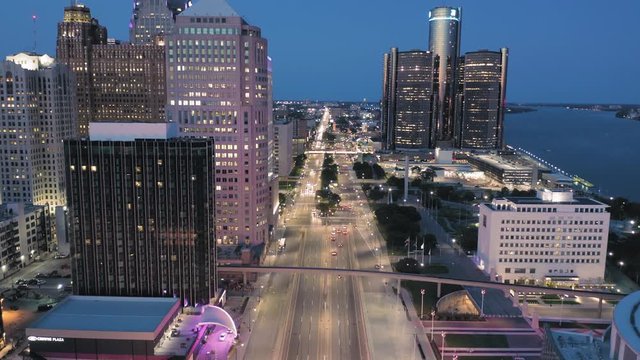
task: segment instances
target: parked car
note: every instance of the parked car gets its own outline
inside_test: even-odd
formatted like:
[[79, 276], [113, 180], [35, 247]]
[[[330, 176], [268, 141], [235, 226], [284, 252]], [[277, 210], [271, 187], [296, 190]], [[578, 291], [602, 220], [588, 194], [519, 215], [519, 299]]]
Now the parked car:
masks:
[[58, 277], [60, 276], [58, 271], [56, 270], [51, 271], [48, 275], [50, 277]]
[[21, 285], [26, 283], [26, 280], [22, 279], [17, 279], [19, 280], [16, 280], [14, 284], [17, 285], [15, 286]]
[[29, 288], [29, 286], [23, 283], [23, 284], [18, 285], [17, 288], [17, 289], [22, 290], [28, 290]]
[[32, 286], [38, 285], [38, 280], [36, 279], [30, 279], [28, 280], [27, 280], [26, 284]]
[[36, 279], [40, 279], [49, 277], [49, 276], [43, 273], [37, 273], [35, 276]]

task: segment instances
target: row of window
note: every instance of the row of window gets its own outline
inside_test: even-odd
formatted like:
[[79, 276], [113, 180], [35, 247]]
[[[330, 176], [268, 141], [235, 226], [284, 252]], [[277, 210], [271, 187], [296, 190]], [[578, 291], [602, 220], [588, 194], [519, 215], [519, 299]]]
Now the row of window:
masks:
[[516, 258], [499, 258], [498, 261], [500, 263], [573, 263], [577, 264], [592, 263], [600, 263], [600, 259], [551, 259], [547, 258], [541, 259], [532, 259], [526, 258], [522, 259]]

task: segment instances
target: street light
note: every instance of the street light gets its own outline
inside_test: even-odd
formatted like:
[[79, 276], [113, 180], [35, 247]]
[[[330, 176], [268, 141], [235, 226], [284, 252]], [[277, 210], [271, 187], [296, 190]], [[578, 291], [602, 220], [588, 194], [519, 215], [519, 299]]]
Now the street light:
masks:
[[424, 296], [426, 292], [425, 288], [420, 290], [421, 296], [421, 310], [420, 317], [421, 321], [423, 319], [424, 307]]
[[564, 299], [569, 296], [567, 296], [566, 294], [561, 296], [561, 306], [560, 315], [560, 319], [559, 323], [560, 327], [562, 326], [563, 316], [563, 309]]
[[436, 314], [435, 310], [432, 309], [431, 313], [431, 332], [430, 330], [431, 336], [430, 336], [432, 343], [434, 340], [434, 319]]
[[622, 261], [619, 261], [618, 264], [621, 271], [622, 269], [622, 267], [626, 264]]
[[445, 340], [446, 334], [444, 331], [441, 333], [442, 339], [442, 345], [441, 358], [444, 359], [445, 355]]
[[484, 298], [486, 291], [487, 290], [483, 289], [481, 291], [481, 317], [484, 317]]

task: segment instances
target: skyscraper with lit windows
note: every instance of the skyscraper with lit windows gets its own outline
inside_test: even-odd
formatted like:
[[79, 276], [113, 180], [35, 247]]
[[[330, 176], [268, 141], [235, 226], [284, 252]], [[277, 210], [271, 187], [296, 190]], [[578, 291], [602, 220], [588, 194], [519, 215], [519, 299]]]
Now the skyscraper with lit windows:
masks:
[[223, 0], [201, 0], [177, 16], [173, 34], [167, 37], [167, 91], [168, 95], [167, 120], [178, 124], [181, 136], [215, 138], [215, 210], [216, 240], [221, 261], [226, 258], [233, 259], [251, 252], [253, 261], [259, 256], [260, 246], [268, 240], [268, 216], [271, 204], [271, 194], [269, 190], [268, 147], [268, 130], [271, 120], [269, 74], [269, 63], [267, 53], [267, 40], [262, 37], [260, 28], [250, 25]]
[[462, 73], [460, 86], [461, 92], [458, 97], [460, 104], [459, 109], [460, 133], [455, 135], [459, 140], [457, 146], [462, 148], [483, 149], [500, 149], [503, 145], [503, 135], [507, 69], [508, 61], [508, 50], [504, 48], [498, 51], [481, 50], [467, 53], [461, 60], [460, 72]]
[[175, 20], [175, 16], [186, 9], [192, 1], [189, 0], [133, 0], [133, 7], [132, 16], [130, 24], [130, 42], [137, 45], [148, 44], [153, 44], [157, 35], [161, 35], [165, 36], [173, 32]]
[[431, 131], [432, 143], [444, 142], [446, 144], [452, 140], [454, 127], [454, 104], [456, 87], [455, 82], [455, 73], [460, 50], [461, 18], [461, 9], [449, 7], [436, 7], [428, 13], [429, 29], [429, 51], [433, 54], [434, 68], [434, 101], [433, 124]]
[[384, 70], [382, 112], [383, 141], [386, 150], [415, 150], [426, 149], [430, 147], [430, 139], [433, 75], [432, 66], [432, 54], [427, 51], [414, 50], [410, 51], [400, 51], [396, 48], [392, 48], [390, 53], [384, 55]]

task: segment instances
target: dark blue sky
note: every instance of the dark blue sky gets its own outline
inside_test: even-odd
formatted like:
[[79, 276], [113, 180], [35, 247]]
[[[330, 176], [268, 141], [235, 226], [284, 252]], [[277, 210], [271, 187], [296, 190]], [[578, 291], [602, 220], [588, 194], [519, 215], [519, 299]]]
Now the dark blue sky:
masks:
[[[398, 47], [402, 50], [427, 49], [428, 35], [427, 13], [430, 8], [440, 5], [459, 6], [463, 7], [462, 52], [485, 48], [496, 49], [505, 46], [510, 48], [510, 63], [507, 96], [509, 102], [587, 102], [640, 103], [640, 45], [639, 0], [486, 0], [434, 1], [416, 0], [387, 1], [379, 0], [229, 0], [230, 4], [251, 23], [260, 26], [270, 43], [270, 53], [274, 61], [274, 98], [309, 99], [378, 100], [381, 92], [382, 56], [391, 47]], [[33, 47], [31, 14], [38, 14], [37, 51], [55, 54], [56, 23], [62, 19], [63, 7], [69, 4], [69, 0], [17, 0], [2, 14], [0, 56]], [[131, 0], [85, 0], [95, 17], [108, 27], [111, 37], [127, 39]]]

